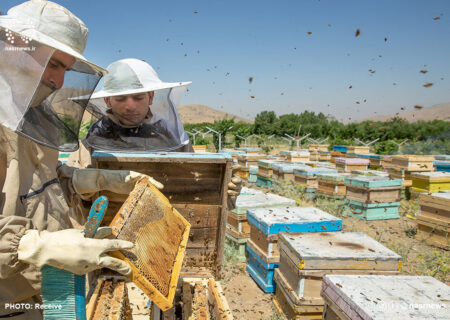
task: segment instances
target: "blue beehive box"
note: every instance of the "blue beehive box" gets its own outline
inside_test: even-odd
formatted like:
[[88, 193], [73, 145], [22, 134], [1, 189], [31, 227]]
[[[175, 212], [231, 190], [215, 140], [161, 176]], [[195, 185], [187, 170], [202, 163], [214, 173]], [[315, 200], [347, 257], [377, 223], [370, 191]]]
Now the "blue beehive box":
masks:
[[341, 152], [346, 153], [348, 149], [347, 150], [347, 146], [335, 145], [333, 145], [333, 151], [337, 152]]
[[342, 220], [323, 211], [314, 207], [286, 207], [284, 208], [267, 208], [251, 209], [247, 211], [247, 218], [251, 228], [250, 239], [247, 243], [247, 249], [249, 260], [247, 267], [248, 272], [259, 286], [266, 292], [274, 292], [275, 288], [275, 284], [273, 279], [274, 273], [274, 269], [278, 267], [279, 257], [279, 253], [277, 248], [278, 234], [282, 232], [306, 233], [311, 232], [338, 231], [342, 230]]
[[436, 171], [446, 172], [450, 172], [450, 161], [437, 160], [433, 162], [435, 167], [436, 167]]

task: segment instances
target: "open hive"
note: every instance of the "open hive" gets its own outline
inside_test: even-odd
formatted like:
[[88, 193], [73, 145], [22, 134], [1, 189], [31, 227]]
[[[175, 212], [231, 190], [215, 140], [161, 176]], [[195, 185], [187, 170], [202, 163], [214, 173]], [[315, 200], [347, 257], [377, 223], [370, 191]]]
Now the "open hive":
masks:
[[424, 238], [427, 243], [433, 245], [449, 250], [450, 246], [449, 234], [450, 230], [450, 193], [439, 193], [425, 194], [421, 193], [419, 197], [420, 212], [417, 218], [418, 232], [419, 235]]
[[322, 288], [322, 296], [326, 305], [323, 315], [323, 320], [333, 320], [340, 319], [344, 320], [409, 319], [449, 319], [448, 311], [450, 307], [450, 287], [432, 277], [426, 276], [388, 276], [366, 275], [327, 275], [323, 277]]
[[279, 267], [275, 272], [275, 279], [277, 286], [274, 302], [281, 309], [291, 318], [298, 318], [321, 319], [324, 301], [320, 295], [323, 276], [327, 274], [373, 274], [392, 275], [398, 274], [401, 269], [402, 258], [373, 239], [363, 233], [355, 232], [342, 233], [338, 232], [323, 232], [319, 233], [289, 234], [285, 233], [279, 233], [279, 244], [280, 258]]
[[132, 320], [132, 313], [127, 291], [126, 280], [113, 277], [110, 278], [106, 277], [102, 277], [98, 279], [92, 295], [87, 306], [87, 314], [86, 318], [89, 320]]
[[[102, 169], [121, 170], [133, 170], [150, 176], [164, 184], [164, 189], [160, 191], [168, 198], [170, 202], [183, 216], [191, 225], [182, 272], [184, 274], [200, 274], [207, 277], [220, 277], [227, 220], [227, 194], [228, 184], [231, 178], [232, 158], [227, 154], [171, 152], [167, 153], [121, 153], [93, 152], [94, 167]], [[104, 220], [107, 225], [126, 199], [126, 196], [105, 191], [100, 194], [108, 196], [109, 204], [107, 215]]]
[[264, 208], [248, 210], [247, 215], [251, 228], [250, 239], [247, 243], [247, 249], [249, 256], [247, 270], [256, 283], [266, 292], [275, 292], [275, 285], [273, 279], [274, 273], [274, 269], [278, 267], [280, 256], [277, 245], [279, 232], [305, 233], [310, 232], [337, 231], [342, 230], [342, 220], [331, 215], [317, 208], [311, 207], [287, 207], [285, 208]]
[[117, 239], [130, 241], [135, 244], [134, 248], [121, 252], [117, 251], [110, 254], [127, 262], [132, 267], [132, 273], [129, 277], [147, 296], [163, 310], [171, 309], [181, 268], [185, 254], [190, 229], [190, 225], [159, 191], [151, 184], [147, 178], [143, 178], [137, 184], [110, 224], [113, 234]]
[[416, 172], [411, 175], [412, 179], [412, 188], [414, 191], [421, 192], [432, 193], [442, 191], [450, 190], [450, 173], [444, 172]]
[[337, 158], [335, 159], [336, 167], [340, 172], [351, 172], [355, 170], [366, 170], [368, 169], [369, 161], [368, 159], [352, 158]]

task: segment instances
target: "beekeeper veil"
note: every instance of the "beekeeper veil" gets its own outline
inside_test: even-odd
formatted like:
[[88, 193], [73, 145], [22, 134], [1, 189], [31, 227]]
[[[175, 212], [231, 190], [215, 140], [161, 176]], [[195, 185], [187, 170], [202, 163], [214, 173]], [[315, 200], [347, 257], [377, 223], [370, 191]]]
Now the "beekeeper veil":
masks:
[[[115, 151], [152, 152], [170, 151], [175, 150], [188, 144], [189, 140], [177, 111], [177, 105], [187, 86], [191, 82], [183, 82], [169, 83], [161, 81], [153, 68], [146, 62], [136, 59], [124, 59], [115, 62], [108, 66], [102, 90], [92, 95], [88, 109], [94, 113], [102, 115], [101, 119], [92, 125], [86, 138], [87, 145], [97, 150]], [[148, 109], [147, 116], [134, 125], [126, 125], [120, 121], [120, 117], [115, 110], [112, 98], [107, 106], [104, 98], [139, 94], [146, 93], [153, 94], [153, 99]]]
[[88, 30], [82, 21], [65, 8], [52, 2], [40, 0], [31, 0], [10, 9], [6, 15], [0, 17], [0, 124], [40, 144], [62, 151], [75, 151], [78, 147], [78, 134], [86, 103], [75, 103], [71, 98], [82, 95], [91, 95], [102, 76], [105, 70], [89, 62], [82, 56], [88, 37]]

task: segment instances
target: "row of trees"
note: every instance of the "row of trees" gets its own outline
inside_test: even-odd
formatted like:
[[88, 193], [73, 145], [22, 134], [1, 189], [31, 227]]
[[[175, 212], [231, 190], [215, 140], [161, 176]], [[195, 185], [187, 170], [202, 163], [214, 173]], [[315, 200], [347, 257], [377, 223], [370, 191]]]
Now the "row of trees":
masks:
[[[354, 138], [364, 141], [380, 140], [373, 147], [374, 151], [380, 154], [390, 154], [398, 152], [398, 143], [408, 139], [408, 143], [403, 148], [404, 153], [419, 154], [450, 154], [450, 122], [441, 120], [409, 122], [401, 118], [396, 118], [383, 122], [367, 121], [344, 124], [321, 113], [317, 114], [313, 112], [306, 111], [300, 114], [288, 114], [277, 117], [274, 111], [263, 111], [257, 115], [253, 124], [239, 122], [237, 123], [232, 119], [216, 121], [212, 124], [208, 123], [196, 124], [186, 124], [185, 129], [189, 131], [198, 130], [203, 132], [207, 131], [207, 126], [221, 133], [224, 138], [228, 134], [245, 137], [255, 134], [260, 135], [259, 144], [265, 144], [268, 136], [282, 137], [286, 134], [295, 137], [300, 137], [310, 133], [310, 138], [317, 139], [327, 138], [330, 145], [337, 144], [356, 145]], [[223, 145], [223, 147], [237, 147], [242, 143], [242, 139], [236, 138], [233, 145]], [[196, 139], [196, 144], [207, 144], [198, 135]], [[218, 136], [214, 133], [214, 146], [218, 149]]]

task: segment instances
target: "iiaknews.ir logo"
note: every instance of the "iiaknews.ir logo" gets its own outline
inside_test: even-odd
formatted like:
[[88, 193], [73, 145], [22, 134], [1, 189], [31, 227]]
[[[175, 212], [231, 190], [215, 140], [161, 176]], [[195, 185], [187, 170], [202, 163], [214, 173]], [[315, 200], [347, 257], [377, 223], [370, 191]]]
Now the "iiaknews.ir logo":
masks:
[[21, 41], [17, 41], [16, 37], [17, 37], [11, 30], [7, 29], [5, 29], [6, 43], [8, 44], [5, 48], [6, 51], [35, 51], [37, 47], [31, 46], [29, 45], [31, 41], [31, 38], [26, 36], [19, 36]]

